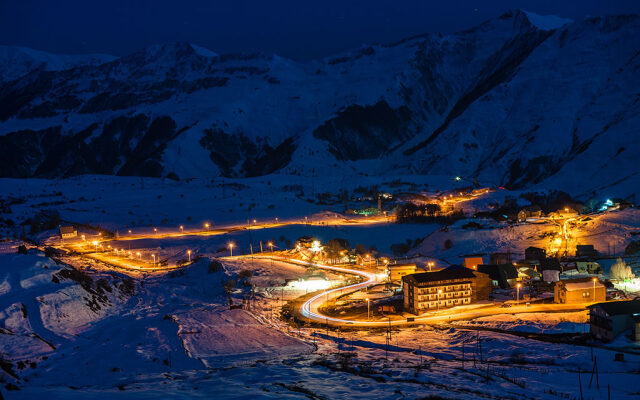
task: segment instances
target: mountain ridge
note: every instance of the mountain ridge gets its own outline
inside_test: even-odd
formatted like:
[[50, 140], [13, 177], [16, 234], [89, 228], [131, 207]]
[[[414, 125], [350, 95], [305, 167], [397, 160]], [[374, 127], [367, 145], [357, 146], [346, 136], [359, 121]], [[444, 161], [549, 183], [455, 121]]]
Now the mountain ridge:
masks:
[[[319, 60], [299, 62], [274, 55], [244, 54], [217, 54], [184, 41], [157, 45], [96, 65], [83, 65], [60, 71], [34, 70], [18, 79], [0, 84], [0, 143], [3, 149], [18, 148], [20, 152], [0, 163], [0, 175], [54, 177], [89, 173], [189, 177], [237, 177], [275, 174], [315, 175], [319, 170], [332, 175], [370, 173], [454, 174], [514, 188], [534, 187], [545, 184], [576, 187], [581, 178], [596, 190], [616, 168], [635, 169], [626, 154], [640, 148], [636, 139], [626, 140], [637, 117], [635, 97], [640, 85], [633, 73], [640, 62], [633, 40], [640, 27], [639, 16], [594, 17], [574, 22], [515, 10], [463, 31], [450, 34], [429, 33], [386, 45], [370, 45]], [[617, 146], [615, 155], [606, 153], [604, 158], [589, 149], [595, 146]], [[632, 175], [618, 186], [623, 191], [638, 183]], [[165, 121], [163, 129], [150, 131], [153, 121]], [[139, 144], [155, 149], [142, 153]], [[105, 163], [88, 162], [94, 156]], [[19, 137], [28, 131], [29, 141]]]

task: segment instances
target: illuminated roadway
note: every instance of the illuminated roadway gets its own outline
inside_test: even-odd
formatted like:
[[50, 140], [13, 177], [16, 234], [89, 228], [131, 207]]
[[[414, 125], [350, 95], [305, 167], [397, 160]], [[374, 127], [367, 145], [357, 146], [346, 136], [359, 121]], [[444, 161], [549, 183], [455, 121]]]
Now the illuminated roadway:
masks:
[[464, 320], [487, 316], [502, 314], [541, 312], [564, 312], [584, 310], [587, 303], [575, 304], [543, 304], [517, 305], [506, 308], [496, 305], [477, 305], [473, 308], [462, 309], [458, 308], [452, 309], [445, 309], [439, 312], [415, 317], [410, 321], [406, 319], [369, 321], [345, 319], [328, 316], [320, 313], [318, 309], [323, 303], [347, 293], [356, 291], [381, 282], [377, 274], [360, 270], [308, 262], [281, 257], [257, 256], [253, 258], [271, 259], [299, 265], [311, 266], [347, 274], [358, 275], [365, 279], [363, 282], [332, 289], [316, 294], [301, 305], [300, 312], [303, 317], [318, 323], [349, 326], [372, 327], [398, 326], [412, 324], [424, 324], [448, 322], [456, 320]]

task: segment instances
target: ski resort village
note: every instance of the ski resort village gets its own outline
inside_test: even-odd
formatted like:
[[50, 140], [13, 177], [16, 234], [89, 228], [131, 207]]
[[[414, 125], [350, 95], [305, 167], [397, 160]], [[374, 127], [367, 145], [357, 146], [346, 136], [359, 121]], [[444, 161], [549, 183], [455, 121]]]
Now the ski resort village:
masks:
[[415, 396], [443, 398], [577, 398], [633, 398], [637, 396], [640, 361], [640, 236], [640, 211], [630, 200], [602, 198], [582, 203], [559, 191], [544, 195], [469, 185], [451, 178], [451, 190], [431, 192], [427, 184], [396, 181], [320, 194], [302, 180], [294, 193], [277, 186], [275, 177], [253, 179], [249, 185], [225, 180], [178, 182], [169, 180], [93, 176], [53, 181], [3, 180], [8, 196], [3, 198], [2, 289], [2, 371], [6, 397], [81, 397], [107, 393], [132, 398], [190, 394], [197, 390], [221, 392], [225, 396], [348, 398]]
[[[76, 26], [66, 15], [83, 14], [82, 28], [46, 42], [58, 46], [82, 40], [68, 56], [18, 46], [19, 42], [0, 47], [0, 399], [386, 399], [599, 400], [640, 399], [640, 91], [640, 17], [608, 2], [601, 13], [570, 2], [547, 3], [563, 17], [515, 9], [491, 13], [476, 4], [451, 11], [456, 21], [424, 9], [431, 2], [417, 2], [411, 12], [397, 2], [367, 2], [374, 12], [339, 13], [349, 2], [320, 11], [313, 2], [297, 4], [319, 19], [328, 11], [330, 23], [296, 22], [296, 32], [286, 31], [289, 16], [277, 2], [225, 14], [225, 6], [203, 1], [192, 9], [174, 1], [168, 13], [163, 1], [118, 3], [106, 10], [87, 2], [70, 11], [66, 2], [33, 6], [0, 5], [0, 37], [7, 37], [14, 13], [29, 21], [46, 11], [62, 17], [57, 30]], [[263, 20], [277, 21], [277, 40], [297, 42], [309, 57], [276, 54], [257, 46], [271, 38]], [[95, 29], [112, 32], [100, 44], [127, 34], [111, 55], [89, 38]], [[420, 31], [384, 29], [363, 20], [379, 18], [383, 27], [404, 27], [414, 13], [420, 16]], [[306, 30], [320, 34], [331, 52], [315, 56], [322, 46], [304, 40]], [[351, 21], [338, 40], [324, 34], [344, 19]], [[26, 36], [40, 29], [31, 22], [19, 28]], [[349, 35], [378, 34], [365, 44]], [[235, 41], [250, 40], [236, 52], [226, 51]], [[444, 22], [452, 26], [438, 34], [433, 27]], [[225, 32], [214, 32], [223, 22], [234, 25]], [[378, 45], [374, 39], [388, 32], [391, 37]], [[201, 45], [219, 44], [215, 53]]]

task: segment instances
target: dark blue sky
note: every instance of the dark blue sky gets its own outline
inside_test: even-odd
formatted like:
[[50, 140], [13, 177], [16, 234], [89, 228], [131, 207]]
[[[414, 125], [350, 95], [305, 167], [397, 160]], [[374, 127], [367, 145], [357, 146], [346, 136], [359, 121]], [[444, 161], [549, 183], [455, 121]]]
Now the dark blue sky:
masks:
[[467, 28], [504, 13], [508, 9], [521, 8], [541, 14], [551, 14], [577, 19], [586, 16], [628, 13], [640, 13], [640, 0], [515, 0], [511, 1], [397, 0], [325, 0], [321, 1], [303, 0], [226, 0], [190, 0], [0, 0], [0, 44], [25, 46], [51, 52], [67, 54], [97, 52], [122, 55], [151, 44], [182, 40], [193, 42], [219, 53], [236, 52], [253, 52], [274, 53], [291, 58], [306, 59], [325, 56], [359, 46], [364, 43], [384, 43], [426, 32], [449, 32]]

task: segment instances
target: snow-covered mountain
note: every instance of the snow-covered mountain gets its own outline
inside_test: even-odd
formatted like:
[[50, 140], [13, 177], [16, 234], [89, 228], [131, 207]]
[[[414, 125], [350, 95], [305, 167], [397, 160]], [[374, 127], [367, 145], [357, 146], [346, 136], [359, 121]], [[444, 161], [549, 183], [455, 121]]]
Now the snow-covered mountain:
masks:
[[578, 193], [609, 190], [626, 196], [640, 181], [634, 155], [640, 148], [637, 130], [640, 113], [640, 51], [636, 43], [640, 25], [639, 16], [612, 16], [573, 21], [515, 10], [471, 29], [451, 34], [427, 34], [386, 45], [365, 46], [351, 52], [311, 62], [298, 62], [275, 56], [240, 54], [218, 55], [188, 43], [159, 44], [110, 61], [52, 71], [38, 69], [0, 86], [0, 176], [25, 177], [55, 177], [88, 173], [185, 177], [256, 176], [270, 173], [344, 176], [354, 174], [448, 174], [476, 178], [482, 183], [513, 187], [556, 186]]
[[96, 65], [115, 60], [114, 56], [102, 54], [72, 55], [58, 55], [18, 46], [0, 46], [0, 82], [5, 82], [20, 78], [22, 76], [34, 70], [57, 71], [68, 69], [85, 65]]

